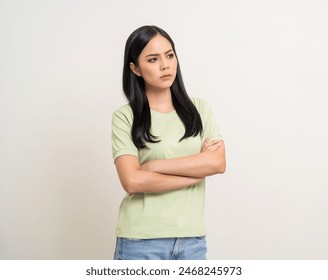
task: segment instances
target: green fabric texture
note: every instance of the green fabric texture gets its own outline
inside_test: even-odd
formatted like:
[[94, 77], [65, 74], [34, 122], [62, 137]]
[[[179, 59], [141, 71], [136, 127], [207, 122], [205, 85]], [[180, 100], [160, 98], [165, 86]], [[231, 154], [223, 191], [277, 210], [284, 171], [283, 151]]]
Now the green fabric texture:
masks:
[[[205, 192], [205, 179], [202, 182], [182, 189], [159, 193], [138, 193], [125, 196], [121, 203], [119, 211], [119, 217], [116, 232], [116, 237], [136, 238], [140, 239], [155, 238], [189, 237], [206, 235], [206, 231], [204, 214]], [[208, 137], [222, 140], [214, 115], [208, 103], [199, 98], [191, 98], [201, 117], [203, 125], [203, 130], [202, 134], [195, 137], [190, 137], [179, 142], [185, 131], [183, 124], [175, 111], [163, 114], [151, 109], [151, 133], [160, 139], [160, 143], [145, 143], [149, 149], [142, 149], [138, 151], [131, 138], [131, 130], [133, 119], [133, 114], [130, 106], [127, 104], [114, 111], [112, 119], [112, 151], [114, 160], [121, 155], [133, 155], [139, 158], [140, 165], [150, 160], [175, 158], [187, 156], [199, 153], [203, 142]]]

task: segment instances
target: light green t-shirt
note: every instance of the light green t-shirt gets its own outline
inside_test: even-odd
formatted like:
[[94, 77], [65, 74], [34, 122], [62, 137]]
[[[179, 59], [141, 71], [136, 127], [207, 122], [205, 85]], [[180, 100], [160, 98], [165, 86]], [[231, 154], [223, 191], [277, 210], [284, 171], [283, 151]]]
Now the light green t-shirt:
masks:
[[[116, 237], [122, 237], [143, 239], [152, 238], [162, 238], [202, 236], [206, 234], [204, 214], [205, 186], [205, 179], [201, 182], [182, 189], [172, 191], [157, 193], [138, 193], [125, 196], [120, 205], [118, 224], [116, 230]], [[201, 117], [203, 126], [203, 130], [202, 134], [195, 137], [190, 137], [179, 142], [179, 139], [185, 134], [185, 129], [183, 124], [175, 111], [163, 114], [151, 109], [151, 133], [160, 139], [159, 143], [145, 143], [149, 149], [142, 149], [138, 151], [131, 138], [131, 129], [133, 121], [133, 113], [131, 107], [127, 104], [119, 108], [113, 113], [112, 122], [112, 150], [114, 160], [121, 155], [133, 155], [139, 158], [140, 165], [150, 160], [175, 158], [187, 156], [199, 153], [203, 142], [208, 136], [212, 139], [222, 139], [212, 111], [209, 105], [203, 100], [199, 98], [191, 98]]]

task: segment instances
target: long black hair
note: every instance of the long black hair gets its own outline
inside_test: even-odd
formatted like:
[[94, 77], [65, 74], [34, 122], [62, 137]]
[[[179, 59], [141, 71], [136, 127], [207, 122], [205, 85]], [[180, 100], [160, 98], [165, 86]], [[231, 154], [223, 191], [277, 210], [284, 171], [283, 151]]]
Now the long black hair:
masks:
[[[137, 149], [146, 148], [146, 142], [154, 143], [159, 142], [154, 135], [150, 134], [151, 120], [151, 115], [148, 100], [145, 91], [145, 84], [143, 78], [136, 75], [131, 71], [130, 66], [131, 62], [138, 66], [138, 58], [140, 54], [149, 41], [155, 36], [159, 34], [166, 38], [170, 43], [177, 59], [174, 42], [166, 32], [157, 26], [150, 26], [146, 25], [135, 30], [128, 38], [125, 46], [123, 76], [123, 91], [133, 111], [132, 139]], [[189, 137], [198, 135], [203, 129], [201, 118], [196, 108], [189, 97], [184, 86], [179, 64], [178, 61], [176, 77], [171, 87], [172, 99], [173, 105], [185, 128], [185, 132], [180, 141]]]

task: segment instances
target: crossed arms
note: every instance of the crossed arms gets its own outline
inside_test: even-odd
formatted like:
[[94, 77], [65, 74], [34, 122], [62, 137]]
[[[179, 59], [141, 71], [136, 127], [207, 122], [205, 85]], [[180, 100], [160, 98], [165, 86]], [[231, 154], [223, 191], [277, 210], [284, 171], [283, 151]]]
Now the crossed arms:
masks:
[[115, 161], [117, 172], [121, 183], [124, 189], [128, 194], [139, 193], [153, 193], [162, 192], [184, 188], [198, 183], [208, 176], [225, 172], [226, 165], [225, 154], [225, 146], [223, 140], [212, 140], [206, 139], [201, 149], [200, 153], [194, 155], [183, 157], [170, 159], [156, 160], [151, 160], [140, 166], [138, 158], [131, 155], [123, 155], [118, 157]]

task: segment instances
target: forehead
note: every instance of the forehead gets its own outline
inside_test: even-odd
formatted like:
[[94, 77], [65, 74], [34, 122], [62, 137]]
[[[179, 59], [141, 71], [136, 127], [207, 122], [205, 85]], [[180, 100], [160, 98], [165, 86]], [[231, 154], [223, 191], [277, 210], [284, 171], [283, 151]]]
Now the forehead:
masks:
[[156, 35], [156, 36], [152, 38], [144, 48], [140, 54], [141, 56], [145, 56], [149, 54], [159, 54], [167, 52], [168, 50], [172, 49], [172, 45], [170, 43], [166, 38], [161, 35]]

